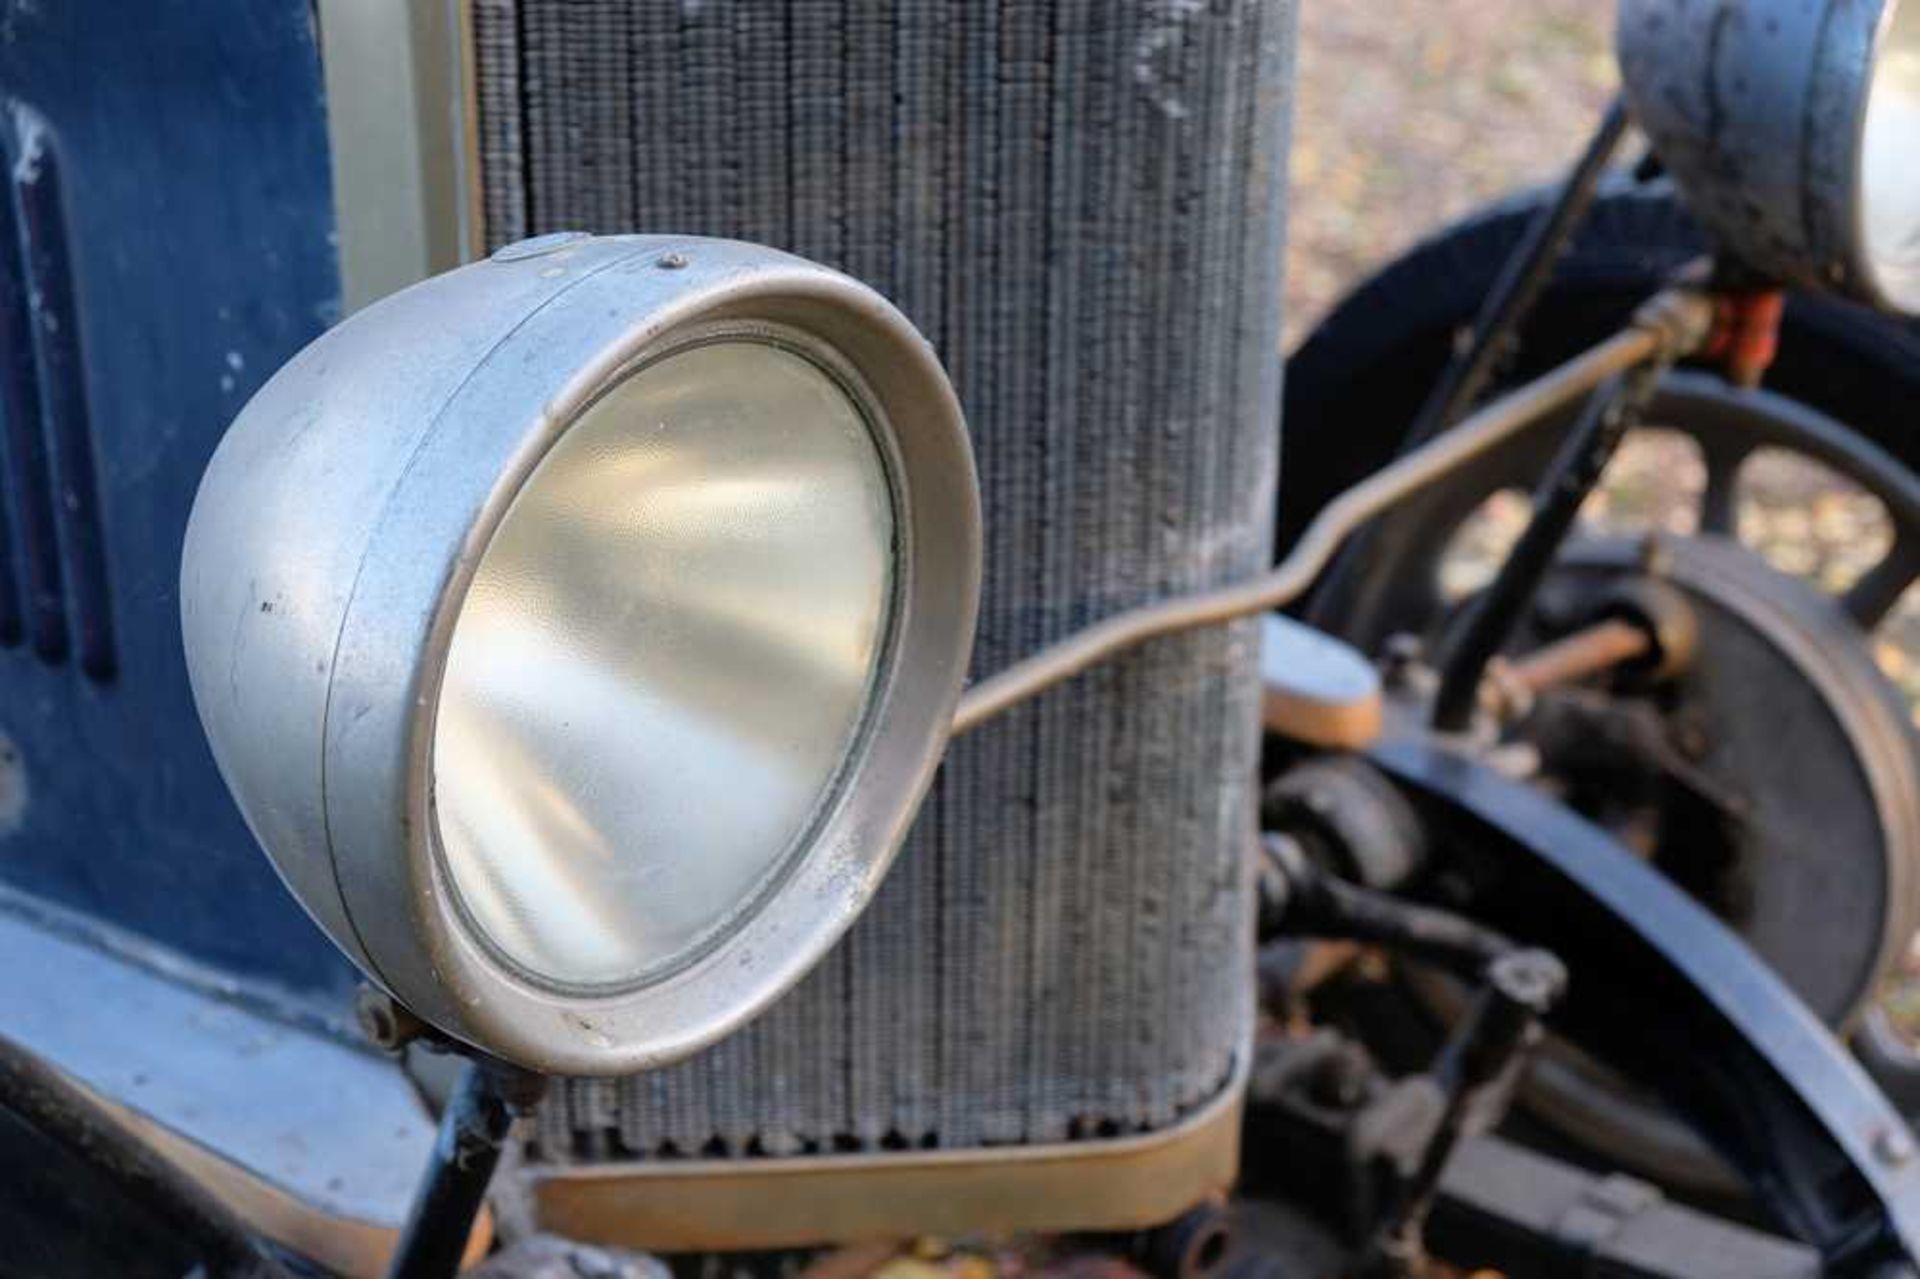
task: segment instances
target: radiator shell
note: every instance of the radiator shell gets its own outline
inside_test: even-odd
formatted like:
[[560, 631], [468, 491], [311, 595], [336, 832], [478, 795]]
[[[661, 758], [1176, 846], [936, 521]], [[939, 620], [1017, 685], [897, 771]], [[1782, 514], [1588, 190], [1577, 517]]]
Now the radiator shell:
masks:
[[[476, 0], [472, 14], [482, 208], [491, 244], [562, 228], [699, 232], [767, 242], [844, 269], [892, 297], [929, 337], [961, 389], [982, 474], [987, 572], [974, 671], [986, 674], [1120, 607], [1253, 573], [1267, 561], [1276, 468], [1280, 266], [1292, 0], [1043, 0], [1021, 3], [692, 0], [677, 5]], [[1250, 847], [1257, 743], [1256, 630], [1244, 625], [1155, 643], [957, 742], [909, 843], [870, 913], [810, 978], [759, 1022], [684, 1065], [637, 1080], [568, 1082], [543, 1109], [531, 1155], [545, 1163], [698, 1154], [725, 1156], [1055, 1142], [1164, 1129], [1220, 1096], [1246, 1052], [1252, 1002]]]

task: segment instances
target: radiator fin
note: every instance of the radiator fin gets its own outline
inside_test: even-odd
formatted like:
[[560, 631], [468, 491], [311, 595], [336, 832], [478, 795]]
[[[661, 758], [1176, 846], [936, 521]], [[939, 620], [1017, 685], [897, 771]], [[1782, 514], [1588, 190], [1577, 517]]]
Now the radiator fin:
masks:
[[[767, 241], [846, 269], [892, 296], [932, 340], [960, 387], [979, 455], [986, 511], [987, 569], [975, 672], [989, 672], [1117, 608], [1256, 571], [1267, 557], [1275, 475], [1281, 189], [1291, 5], [1287, 0], [786, 0], [683, 0], [682, 4], [479, 0], [476, 12], [486, 219], [493, 243], [556, 229], [686, 231]], [[1256, 744], [1255, 631], [1245, 627], [1170, 640], [1092, 674], [956, 744], [910, 842], [871, 912], [804, 985], [753, 1026], [685, 1065], [636, 1081], [567, 1084], [543, 1111], [536, 1152], [557, 1160], [1039, 1142], [1162, 1128], [1216, 1096], [1244, 1050], [1251, 1000], [1249, 846]]]

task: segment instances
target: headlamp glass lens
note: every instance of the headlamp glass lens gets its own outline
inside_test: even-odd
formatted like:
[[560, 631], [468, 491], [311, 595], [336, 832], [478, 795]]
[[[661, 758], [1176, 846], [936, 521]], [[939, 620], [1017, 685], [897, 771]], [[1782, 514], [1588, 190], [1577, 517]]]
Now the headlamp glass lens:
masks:
[[1920, 312], [1920, 3], [1892, 1], [1896, 5], [1882, 36], [1869, 94], [1861, 154], [1861, 218], [1867, 255], [1878, 289], [1893, 306], [1905, 312]]
[[677, 966], [749, 910], [794, 853], [831, 797], [876, 685], [890, 619], [895, 529], [888, 473], [865, 417], [840, 384], [810, 359], [769, 343], [729, 339], [675, 352], [631, 375], [590, 407], [552, 447], [517, 494], [486, 548], [454, 627], [433, 733], [434, 811], [445, 867], [463, 911], [497, 953], [538, 981], [570, 988], [629, 986]]

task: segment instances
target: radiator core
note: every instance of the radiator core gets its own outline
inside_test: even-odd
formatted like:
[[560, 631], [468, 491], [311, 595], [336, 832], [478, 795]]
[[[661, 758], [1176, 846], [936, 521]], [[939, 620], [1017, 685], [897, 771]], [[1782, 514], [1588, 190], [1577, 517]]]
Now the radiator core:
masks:
[[[844, 269], [894, 298], [930, 339], [961, 389], [981, 467], [988, 557], [975, 674], [986, 673], [1123, 606], [1255, 572], [1268, 558], [1276, 464], [1281, 225], [1292, 0], [474, 0], [484, 225], [494, 245], [552, 230], [691, 232], [767, 242]], [[1247, 1050], [1253, 979], [1248, 864], [1257, 745], [1254, 629], [1243, 627], [1157, 643], [957, 742], [912, 837], [872, 910], [808, 980], [760, 1021], [688, 1063], [640, 1080], [569, 1082], [544, 1107], [533, 1154], [546, 1161], [970, 1147], [1157, 1131], [1218, 1096]]]

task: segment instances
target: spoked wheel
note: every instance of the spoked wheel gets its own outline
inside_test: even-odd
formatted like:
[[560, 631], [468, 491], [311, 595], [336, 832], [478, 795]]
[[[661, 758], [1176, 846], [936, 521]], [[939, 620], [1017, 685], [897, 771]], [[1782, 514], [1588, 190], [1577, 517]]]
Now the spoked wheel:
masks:
[[[1646, 414], [1668, 453], [1683, 439], [1705, 460], [1693, 510], [1661, 513], [1691, 533], [1613, 527], [1572, 541], [1540, 596], [1519, 650], [1552, 640], [1663, 590], [1685, 614], [1689, 651], [1681, 668], [1660, 676], [1629, 667], [1542, 695], [1506, 727], [1500, 746], [1531, 750], [1533, 777], [1675, 878], [1741, 933], [1834, 1028], [1854, 1031], [1920, 922], [1920, 775], [1908, 712], [1870, 657], [1869, 634], [1919, 572], [1912, 549], [1920, 535], [1920, 486], [1902, 465], [1818, 413], [1775, 395], [1735, 392], [1702, 375], [1675, 375]], [[1459, 609], [1446, 581], [1462, 537], [1490, 497], [1537, 476], [1555, 437], [1551, 424], [1387, 520], [1348, 563], [1339, 592], [1319, 601], [1316, 621], [1367, 646], [1411, 634], [1437, 650]], [[1894, 530], [1883, 556], [1832, 596], [1775, 568], [1736, 540], [1734, 514], [1742, 470], [1761, 451], [1819, 464], [1879, 502]], [[1696, 1190], [1731, 1190], [1728, 1176], [1685, 1127], [1581, 1053], [1550, 1050], [1527, 1095], [1532, 1109], [1559, 1129], [1628, 1166]]]
[[[1671, 505], [1652, 514], [1660, 523], [1643, 531], [1739, 541], [1737, 497], [1743, 477], [1755, 461], [1780, 469], [1813, 463], [1800, 480], [1819, 484], [1821, 474], [1839, 480], [1879, 508], [1869, 520], [1888, 540], [1869, 565], [1844, 567], [1823, 584], [1840, 587], [1836, 601], [1864, 639], [1882, 626], [1920, 573], [1920, 481], [1905, 464], [1848, 426], [1793, 399], [1766, 391], [1740, 392], [1708, 374], [1682, 372], [1669, 376], [1644, 415], [1643, 438], [1665, 436], [1688, 442], [1691, 450], [1667, 452], [1666, 461], [1698, 475], [1698, 483], [1668, 475], [1670, 495], [1692, 497], [1691, 510]], [[1536, 429], [1383, 522], [1344, 566], [1334, 589], [1319, 594], [1309, 609], [1314, 618], [1363, 646], [1374, 646], [1392, 633], [1416, 630], [1446, 607], [1454, 537], [1469, 530], [1469, 519], [1500, 494], [1519, 500], [1543, 469], [1566, 424], [1564, 418]], [[1605, 521], [1614, 533], [1635, 531], [1617, 516]]]
[[[1663, 673], [1628, 664], [1548, 693], [1505, 723], [1500, 749], [1536, 780], [1675, 878], [1741, 933], [1836, 1030], [1850, 1035], [1899, 1100], [1920, 1101], [1920, 1070], [1875, 1000], [1920, 923], [1920, 774], [1910, 710], [1873, 659], [1877, 633], [1895, 659], [1913, 622], [1900, 601], [1920, 573], [1920, 483], [1900, 455], [1920, 439], [1878, 439], [1790, 394], [1736, 391], [1704, 373], [1670, 376], [1644, 417], [1642, 480], [1658, 500], [1626, 492], [1582, 525], [1541, 594], [1516, 651], [1542, 644], [1655, 592], [1675, 601], [1692, 628], [1688, 661]], [[1473, 586], [1472, 542], [1485, 539], [1503, 500], [1515, 525], [1524, 518], [1525, 495], [1547, 462], [1562, 424], [1547, 424], [1380, 522], [1308, 608], [1312, 621], [1376, 653], [1397, 636], [1418, 636], [1434, 652]], [[1524, 1094], [1530, 1111], [1570, 1138], [1658, 1182], [1697, 1192], [1735, 1191], [1734, 1178], [1689, 1129], [1601, 1064], [1558, 1044], [1546, 1054]], [[1753, 491], [1778, 490], [1782, 471], [1857, 522], [1846, 563], [1817, 554], [1816, 527], [1759, 529]], [[1607, 303], [1563, 296], [1548, 303], [1549, 343], [1604, 337]], [[1288, 442], [1291, 493], [1313, 490], [1313, 442]], [[1880, 393], [1910, 406], [1920, 405], [1911, 382], [1882, 379]], [[1415, 978], [1416, 993], [1445, 1012], [1443, 984]], [[1338, 417], [1338, 402], [1322, 402], [1299, 416], [1322, 425]], [[1352, 370], [1349, 386], [1380, 385], [1388, 370]], [[1283, 529], [1312, 513], [1283, 510]], [[1354, 468], [1351, 449], [1326, 468]]]

